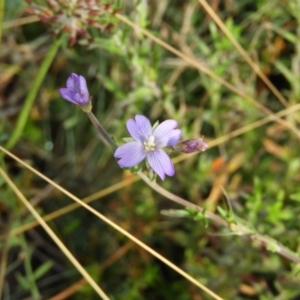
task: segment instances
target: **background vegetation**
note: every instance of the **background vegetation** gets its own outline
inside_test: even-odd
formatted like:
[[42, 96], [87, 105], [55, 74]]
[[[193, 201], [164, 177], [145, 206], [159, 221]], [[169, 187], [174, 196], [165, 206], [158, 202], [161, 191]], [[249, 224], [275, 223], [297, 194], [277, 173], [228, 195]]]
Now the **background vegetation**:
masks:
[[[4, 8], [0, 57], [0, 144], [18, 157], [81, 199], [88, 198], [92, 207], [158, 252], [223, 299], [300, 299], [299, 263], [281, 255], [266, 242], [262, 243], [237, 230], [208, 221], [207, 227], [201, 216], [175, 217], [170, 209], [185, 209], [152, 189], [134, 175], [118, 167], [109, 148], [98, 139], [95, 129], [81, 110], [60, 98], [58, 89], [65, 86], [66, 79], [73, 72], [86, 78], [93, 101], [93, 112], [119, 144], [127, 134], [125, 122], [136, 114], [143, 114], [152, 120], [178, 119], [185, 140], [204, 136], [210, 147], [204, 153], [193, 155], [172, 154], [176, 166], [176, 176], [157, 182], [168, 191], [219, 215], [223, 212], [223, 218], [229, 220], [232, 211], [263, 235], [274, 238], [295, 253], [300, 251], [299, 223], [300, 209], [299, 105], [300, 89], [300, 4], [298, 0], [254, 0], [206, 1], [124, 0], [105, 7], [105, 14], [98, 19], [103, 31], [93, 24], [87, 27], [89, 33], [70, 46], [69, 32], [60, 32], [53, 22], [40, 22], [37, 16], [40, 8], [19, 0], [2, 1]], [[74, 256], [111, 299], [213, 299], [209, 295], [82, 207], [67, 211], [60, 210], [74, 202], [69, 197], [1, 151], [1, 167], [44, 219], [49, 213], [48, 224]], [[2, 173], [0, 177], [1, 245], [1, 266], [0, 287], [4, 299], [98, 299], [97, 294], [43, 229], [39, 226], [28, 226], [35, 218], [20, 201]], [[44, 0], [35, 3], [53, 10]], [[132, 21], [136, 26], [127, 24], [124, 18]], [[147, 36], [138, 29], [147, 29]]]

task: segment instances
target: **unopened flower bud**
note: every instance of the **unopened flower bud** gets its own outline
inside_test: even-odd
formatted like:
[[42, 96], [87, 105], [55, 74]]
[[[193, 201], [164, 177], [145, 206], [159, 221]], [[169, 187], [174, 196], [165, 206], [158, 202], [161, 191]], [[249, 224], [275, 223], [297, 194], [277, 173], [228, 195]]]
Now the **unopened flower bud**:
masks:
[[180, 142], [174, 145], [173, 148], [176, 151], [186, 153], [201, 152], [205, 151], [208, 146], [209, 145], [205, 142], [204, 142], [203, 138], [199, 138], [197, 139], [193, 139]]
[[83, 76], [72, 73], [70, 77], [67, 79], [66, 88], [61, 88], [59, 91], [62, 97], [63, 98], [68, 101], [78, 106], [84, 110], [86, 112], [90, 112], [92, 107], [91, 104], [91, 98], [89, 94], [85, 78]]

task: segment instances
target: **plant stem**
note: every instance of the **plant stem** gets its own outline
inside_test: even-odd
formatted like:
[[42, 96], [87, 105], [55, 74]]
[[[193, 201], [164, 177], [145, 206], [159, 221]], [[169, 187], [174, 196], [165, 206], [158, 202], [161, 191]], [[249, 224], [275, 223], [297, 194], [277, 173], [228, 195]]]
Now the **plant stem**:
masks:
[[258, 233], [256, 234], [250, 235], [252, 240], [257, 242], [268, 250], [272, 252], [275, 252], [288, 259], [296, 263], [300, 264], [300, 258], [298, 254], [292, 251], [280, 243], [275, 239], [266, 235], [262, 235]]
[[160, 186], [155, 182], [150, 180], [143, 172], [139, 171], [137, 174], [144, 182], [154, 190], [160, 194], [164, 196], [170, 200], [179, 204], [183, 206], [191, 208], [196, 210], [200, 212], [204, 212], [205, 217], [212, 220], [217, 224], [219, 225], [228, 227], [228, 222], [219, 216], [209, 211], [205, 211], [203, 208], [192, 203], [172, 193]]
[[[170, 200], [175, 202], [186, 207], [192, 208], [200, 212], [204, 212], [204, 209], [190, 202], [189, 202], [182, 198], [177, 196], [166, 190], [160, 186], [155, 182], [150, 180], [141, 170], [137, 174], [143, 181], [153, 189], [159, 193], [165, 196]], [[87, 114], [90, 119], [92, 123], [96, 128], [99, 135], [102, 140], [103, 138], [105, 142], [111, 146], [114, 151], [118, 147], [99, 122], [98, 120], [92, 112], [87, 112]], [[205, 210], [205, 216], [210, 219], [214, 220], [218, 224], [224, 226], [228, 226], [228, 223], [224, 219], [213, 213]]]
[[2, 37], [3, 23], [3, 19], [5, 7], [5, 0], [0, 0], [0, 48], [1, 46]]
[[113, 150], [114, 152], [117, 148], [117, 146], [116, 144], [103, 127], [95, 116], [92, 112], [87, 112], [87, 114], [92, 123], [95, 127], [96, 128], [98, 133], [99, 133], [100, 138], [106, 142]]
[[34, 80], [31, 88], [26, 98], [13, 132], [5, 146], [7, 149], [11, 149], [17, 143], [21, 136], [23, 132], [29, 116], [29, 114], [40, 87], [53, 60], [63, 40], [61, 35], [61, 37], [57, 39], [53, 42], [46, 55], [42, 63]]
[[[155, 182], [149, 179], [142, 171], [138, 171], [137, 174], [144, 182], [154, 190], [165, 197], [172, 201], [185, 207], [191, 208], [204, 214], [206, 218], [212, 220], [216, 224], [220, 226], [225, 226], [234, 233], [238, 235], [242, 235], [249, 236], [251, 239], [256, 241], [269, 250], [277, 253], [296, 263], [300, 263], [300, 259], [297, 254], [293, 252], [279, 243], [274, 239], [270, 237], [262, 235], [258, 233], [254, 233], [246, 226], [242, 222], [238, 221], [235, 227], [230, 226], [230, 222], [225, 218], [223, 218], [213, 212], [207, 211], [203, 208], [188, 201], [170, 192], [159, 185]], [[100, 137], [103, 139], [115, 150], [117, 146], [101, 125], [97, 119], [92, 112], [87, 112], [88, 115], [94, 126], [96, 127]]]

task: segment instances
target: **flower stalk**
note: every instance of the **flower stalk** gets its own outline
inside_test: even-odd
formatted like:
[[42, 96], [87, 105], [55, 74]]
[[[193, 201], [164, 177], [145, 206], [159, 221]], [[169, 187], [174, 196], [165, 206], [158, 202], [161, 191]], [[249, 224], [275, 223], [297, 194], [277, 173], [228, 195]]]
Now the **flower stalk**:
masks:
[[91, 98], [92, 98], [89, 94], [88, 88], [86, 83], [86, 79], [81, 75], [79, 75], [72, 73], [68, 78], [66, 82], [66, 87], [59, 90], [61, 97], [67, 101], [77, 106], [83, 110], [88, 116], [92, 123], [96, 128], [100, 138], [106, 143], [115, 151], [117, 148], [117, 146], [113, 140], [106, 131], [92, 112], [92, 105]]
[[93, 124], [96, 128], [99, 136], [114, 149], [114, 156], [119, 159], [118, 163], [121, 167], [128, 168], [135, 168], [144, 158], [149, 169], [149, 175], [147, 176], [140, 170], [135, 172], [147, 185], [160, 194], [172, 201], [185, 207], [188, 214], [188, 209], [192, 209], [191, 216], [193, 215], [193, 211], [200, 213], [200, 217], [204, 219], [205, 223], [209, 219], [213, 221], [216, 225], [227, 227], [231, 232], [231, 234], [242, 236], [249, 236], [252, 240], [257, 242], [268, 250], [279, 254], [297, 263], [300, 263], [300, 259], [298, 255], [282, 245], [273, 238], [259, 234], [256, 230], [245, 221], [230, 214], [225, 211], [220, 210], [222, 217], [188, 201], [168, 191], [156, 183], [152, 178], [155, 172], [163, 181], [166, 175], [173, 176], [175, 172], [173, 164], [170, 158], [161, 148], [164, 147], [169, 147], [176, 151], [186, 153], [201, 152], [205, 151], [208, 146], [206, 142], [201, 138], [188, 140], [179, 142], [182, 132], [177, 128], [177, 122], [174, 120], [163, 121], [160, 125], [151, 127], [150, 121], [142, 115], [138, 115], [133, 119], [128, 120], [126, 126], [132, 138], [126, 139], [126, 143], [118, 147], [99, 122], [91, 111], [91, 105], [90, 98], [85, 81], [81, 75], [72, 74], [67, 81], [67, 88], [60, 90], [62, 97], [66, 100], [76, 105], [85, 111]]
[[117, 146], [116, 144], [103, 127], [93, 113], [90, 111], [91, 112], [87, 112], [87, 114], [90, 120], [94, 126], [97, 130], [99, 137], [113, 149], [114, 152], [117, 148]]
[[25, 100], [13, 132], [5, 146], [7, 150], [13, 148], [20, 138], [23, 132], [29, 116], [32, 107], [38, 93], [40, 87], [43, 81], [50, 66], [53, 61], [58, 50], [59, 49], [63, 39], [61, 35], [59, 39], [54, 40], [45, 57], [40, 67], [36, 76], [35, 77], [30, 90]]

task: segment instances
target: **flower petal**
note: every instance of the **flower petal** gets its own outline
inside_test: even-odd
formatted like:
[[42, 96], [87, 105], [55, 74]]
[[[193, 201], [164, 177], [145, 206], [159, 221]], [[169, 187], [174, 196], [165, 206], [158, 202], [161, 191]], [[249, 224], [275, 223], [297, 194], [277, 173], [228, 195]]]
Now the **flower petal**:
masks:
[[85, 78], [83, 76], [79, 75], [78, 78], [78, 86], [80, 90], [81, 95], [82, 94], [84, 94], [88, 97], [86, 98], [89, 98], [89, 93], [86, 82]]
[[152, 133], [152, 129], [150, 121], [144, 116], [140, 115], [135, 115], [135, 120], [131, 119], [127, 121], [126, 125], [128, 130], [130, 134], [136, 141], [145, 142]]
[[61, 97], [70, 102], [75, 103], [73, 104], [78, 104], [76, 100], [75, 99], [75, 93], [71, 90], [67, 88], [63, 88], [59, 89], [59, 90]]
[[125, 144], [124, 144], [117, 148], [114, 154], [114, 157], [119, 158], [118, 164], [122, 167], [131, 167], [135, 166], [141, 162], [146, 156], [146, 152], [142, 143], [138, 142], [129, 142]]
[[68, 77], [66, 84], [67, 88], [71, 90], [79, 92], [77, 91], [79, 91], [78, 86], [78, 78], [79, 76], [77, 74], [73, 73], [72, 72], [71, 76]]
[[75, 102], [80, 105], [84, 105], [88, 104], [90, 100], [88, 95], [81, 93], [75, 93], [74, 98]]
[[159, 147], [172, 146], [178, 142], [181, 136], [181, 130], [177, 129], [173, 129], [177, 127], [178, 123], [177, 121], [173, 120], [167, 120], [163, 122], [154, 130], [153, 134], [155, 138], [155, 145]]
[[[179, 142], [180, 138], [181, 138], [182, 132], [180, 129], [175, 129], [167, 135], [166, 136], [165, 138], [159, 140], [163, 145], [165, 142], [167, 147], [170, 147], [174, 145]], [[166, 143], [165, 141], [165, 139], [167, 139]], [[159, 147], [163, 147], [165, 146], [161, 146]]]
[[67, 88], [61, 89], [60, 88], [60, 93], [62, 97], [66, 100], [78, 105], [82, 106], [86, 106], [90, 104], [90, 98], [85, 78], [83, 76], [72, 73], [68, 78], [66, 84]]
[[165, 179], [165, 174], [169, 176], [174, 176], [175, 172], [174, 166], [169, 156], [161, 149], [156, 149], [156, 150], [147, 154], [147, 159], [150, 166], [157, 175], [163, 180]]

